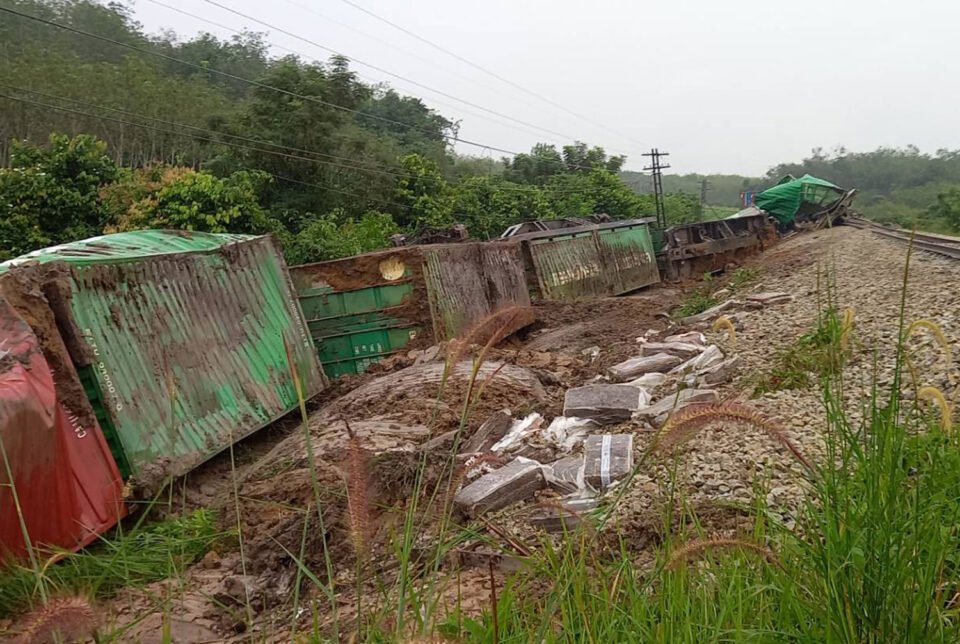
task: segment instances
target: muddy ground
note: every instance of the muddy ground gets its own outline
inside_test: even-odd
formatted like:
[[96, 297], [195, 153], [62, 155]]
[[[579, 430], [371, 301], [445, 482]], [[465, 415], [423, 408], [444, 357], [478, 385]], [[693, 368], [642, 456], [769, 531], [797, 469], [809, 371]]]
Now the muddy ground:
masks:
[[[187, 571], [183, 579], [160, 582], [143, 591], [127, 591], [107, 606], [113, 626], [128, 628], [124, 636], [128, 641], [159, 642], [157, 597], [173, 595], [176, 605], [173, 629], [177, 641], [222, 641], [226, 640], [287, 641], [298, 560], [326, 580], [322, 535], [326, 533], [336, 586], [344, 589], [344, 612], [349, 619], [355, 562], [345, 480], [351, 466], [350, 454], [361, 453], [366, 460], [369, 500], [369, 567], [382, 571], [388, 585], [392, 555], [387, 542], [398, 533], [416, 483], [416, 473], [424, 459], [429, 473], [421, 483], [423, 496], [448, 493], [452, 434], [461, 428], [465, 440], [496, 411], [508, 408], [515, 419], [536, 411], [548, 421], [562, 413], [564, 391], [602, 377], [610, 366], [638, 354], [637, 337], [682, 331], [669, 314], [698, 283], [652, 287], [629, 296], [582, 303], [543, 303], [536, 306], [537, 323], [483, 352], [484, 364], [476, 378], [472, 378], [472, 361], [480, 350], [448, 345], [398, 356], [360, 376], [344, 378], [310, 402], [306, 426], [295, 413], [234, 447], [235, 467], [227, 454], [220, 454], [178, 483], [187, 507], [215, 507], [226, 529], [241, 524], [244, 540], [244, 562], [234, 542], [225, 543]], [[726, 502], [749, 489], [756, 471], [773, 471], [785, 480], [796, 474], [796, 464], [765, 436], [740, 436], [765, 447], [762, 455], [723, 456], [727, 450], [711, 446], [712, 434], [692, 444], [685, 474], [699, 515], [713, 531], [736, 531], [744, 513]], [[629, 546], [643, 552], [662, 539], [661, 484], [654, 469], [634, 482], [618, 522], [631, 536]], [[820, 236], [827, 232], [797, 237], [746, 263], [760, 268], [764, 287], [813, 265]], [[533, 503], [510, 508], [489, 518], [486, 535], [514, 555], [539, 537], [529, 523], [529, 513], [558, 495], [545, 489]], [[487, 604], [490, 591], [487, 568], [463, 563], [454, 567], [460, 583], [446, 589], [450, 596], [479, 611]], [[634, 433], [638, 455], [652, 436], [650, 423], [632, 420], [603, 429], [609, 433]], [[428, 543], [434, 515], [419, 515], [421, 540]], [[325, 605], [312, 584], [304, 584], [304, 601]], [[478, 386], [483, 389], [479, 404], [464, 410], [464, 401]], [[724, 398], [743, 397], [735, 383], [719, 387]], [[252, 626], [243, 625], [247, 594], [255, 614]], [[728, 355], [738, 351], [713, 334]], [[324, 510], [322, 531], [316, 513], [317, 501]], [[309, 453], [314, 453], [315, 470], [311, 473]], [[776, 316], [776, 312], [759, 311], [755, 315]], [[366, 589], [376, 598], [376, 587]]]

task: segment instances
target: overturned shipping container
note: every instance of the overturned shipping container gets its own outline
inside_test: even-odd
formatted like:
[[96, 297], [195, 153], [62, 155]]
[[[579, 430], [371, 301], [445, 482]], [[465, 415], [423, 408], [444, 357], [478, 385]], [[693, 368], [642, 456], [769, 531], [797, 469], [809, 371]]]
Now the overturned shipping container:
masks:
[[460, 335], [476, 327], [495, 314], [502, 313], [500, 332], [510, 333], [531, 323], [533, 318], [525, 282], [524, 265], [520, 246], [515, 243], [469, 243], [403, 247], [320, 263], [291, 267], [290, 272], [325, 372], [331, 377], [361, 373], [372, 364], [413, 346], [425, 346]]
[[279, 250], [271, 238], [168, 231], [146, 231], [109, 235], [42, 250], [0, 266], [38, 289], [55, 314], [56, 325], [121, 471], [145, 485], [185, 473], [209, 457], [297, 407], [298, 400], [287, 352], [296, 366], [307, 397], [321, 391], [325, 382]]
[[661, 273], [666, 280], [677, 280], [699, 277], [706, 273], [722, 270], [731, 262], [735, 263], [763, 249], [765, 242], [775, 240], [776, 229], [767, 223], [765, 215], [757, 214], [748, 216], [678, 225], [656, 232], [655, 241]]
[[[31, 546], [45, 552], [54, 549], [75, 550], [86, 545], [115, 524], [126, 512], [123, 496], [123, 481], [107, 444], [70, 363], [58, 362], [56, 358], [66, 352], [57, 333], [45, 333], [43, 345], [23, 317], [31, 318], [38, 327], [55, 328], [50, 311], [37, 299], [16, 298], [17, 309], [0, 294], [0, 560], [26, 557]], [[0, 275], [0, 293], [6, 283]]]
[[[530, 292], [537, 298], [549, 300], [574, 300], [619, 295], [659, 282], [660, 278], [649, 226], [651, 219], [635, 219], [535, 232], [522, 233], [504, 238], [522, 242]], [[523, 230], [515, 227], [507, 231]]]

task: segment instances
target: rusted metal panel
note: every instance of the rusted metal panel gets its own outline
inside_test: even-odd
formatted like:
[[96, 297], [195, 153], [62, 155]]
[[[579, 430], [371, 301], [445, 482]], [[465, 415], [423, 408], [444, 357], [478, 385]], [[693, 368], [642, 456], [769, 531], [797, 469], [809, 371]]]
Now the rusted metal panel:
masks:
[[620, 294], [629, 292], [659, 282], [660, 278], [649, 229], [647, 225], [636, 225], [617, 229], [598, 231], [598, 243], [605, 265], [614, 269], [608, 272], [613, 294]]
[[[512, 308], [527, 309], [492, 323], [500, 334], [509, 334], [533, 322], [528, 291], [526, 287], [521, 251], [518, 244], [476, 243], [455, 245], [424, 247], [425, 262], [423, 273], [430, 302], [435, 337], [439, 340], [452, 338], [472, 330], [496, 313]], [[476, 329], [483, 335], [484, 330]]]
[[509, 316], [499, 328], [508, 334], [533, 322], [521, 246], [512, 242], [475, 242], [402, 247], [326, 262], [293, 267], [290, 271], [309, 327], [325, 370], [332, 376], [362, 372], [371, 364], [406, 349], [414, 341], [424, 345], [462, 335], [493, 314], [511, 307], [526, 309]]
[[767, 225], [764, 214], [748, 216], [674, 226], [663, 231], [663, 247], [659, 254], [661, 269], [666, 278], [673, 280], [684, 279], [723, 269], [729, 263], [739, 261], [757, 252], [763, 248]]
[[[99, 239], [91, 251], [78, 256], [58, 250], [61, 259], [47, 257], [43, 278], [44, 292], [55, 312], [59, 328], [123, 474], [132, 474], [145, 485], [182, 473], [299, 405], [286, 353], [289, 346], [308, 397], [320, 391], [325, 383], [281, 254], [270, 237], [243, 238], [196, 235], [210, 243], [201, 250], [166, 252], [158, 231], [153, 231], [146, 247], [120, 253], [108, 236]], [[192, 238], [190, 233], [168, 234], [179, 240]]]
[[516, 237], [526, 245], [532, 270], [534, 291], [544, 299], [566, 300], [585, 299], [622, 294], [658, 282], [659, 275], [647, 220], [629, 220], [554, 232], [542, 232]]

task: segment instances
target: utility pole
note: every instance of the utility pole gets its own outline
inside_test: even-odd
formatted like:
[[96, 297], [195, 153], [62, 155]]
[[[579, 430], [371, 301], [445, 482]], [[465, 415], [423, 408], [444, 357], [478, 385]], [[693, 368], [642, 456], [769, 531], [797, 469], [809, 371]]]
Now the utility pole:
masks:
[[704, 220], [704, 213], [706, 208], [707, 198], [707, 194], [710, 188], [710, 183], [707, 178], [703, 178], [701, 182], [699, 213], [700, 222]]
[[651, 171], [653, 179], [656, 209], [656, 215], [658, 227], [662, 228], [666, 228], [666, 220], [663, 196], [662, 174], [662, 170], [670, 168], [670, 165], [663, 165], [660, 161], [660, 157], [669, 156], [669, 152], [660, 152], [658, 148], [653, 148], [650, 153], [645, 153], [641, 155], [645, 157], [651, 157], [651, 164], [643, 169], [646, 171]]

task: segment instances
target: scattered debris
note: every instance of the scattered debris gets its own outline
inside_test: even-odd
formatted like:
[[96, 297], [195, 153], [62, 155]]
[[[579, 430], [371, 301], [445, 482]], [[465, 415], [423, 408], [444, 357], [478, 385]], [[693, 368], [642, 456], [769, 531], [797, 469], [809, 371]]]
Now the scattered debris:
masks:
[[505, 466], [483, 476], [459, 491], [455, 497], [455, 504], [466, 514], [473, 517], [501, 509], [527, 498], [544, 487], [546, 483], [540, 462], [518, 457]]
[[696, 331], [686, 332], [686, 333], [670, 335], [664, 338], [663, 342], [680, 342], [700, 345], [702, 347], [706, 345], [706, 338], [703, 333]]
[[763, 292], [751, 295], [748, 295], [746, 299], [748, 303], [754, 303], [764, 307], [778, 304], [794, 300], [793, 295], [783, 292]]
[[588, 418], [603, 424], [615, 423], [629, 420], [634, 413], [648, 404], [644, 390], [633, 386], [621, 384], [598, 384], [579, 387], [567, 390], [564, 405], [564, 415], [580, 418]]
[[700, 384], [708, 386], [713, 386], [725, 383], [731, 380], [736, 373], [741, 359], [737, 356], [728, 359], [702, 370], [699, 374], [700, 378]]
[[659, 426], [670, 413], [687, 405], [697, 403], [716, 402], [720, 399], [717, 392], [713, 390], [691, 389], [682, 389], [674, 395], [666, 397], [654, 404], [638, 412], [640, 416], [654, 419]]
[[591, 428], [595, 427], [599, 424], [591, 419], [560, 416], [554, 418], [543, 434], [543, 438], [565, 452], [570, 452], [581, 443]]
[[681, 324], [686, 325], [692, 325], [709, 321], [724, 312], [741, 304], [741, 301], [730, 299], [698, 314], [685, 317], [680, 320]]
[[550, 533], [556, 533], [573, 530], [582, 522], [584, 513], [594, 510], [599, 504], [596, 498], [579, 498], [564, 501], [556, 506], [543, 509], [530, 517], [530, 522], [534, 527], [538, 527]]
[[664, 354], [676, 356], [682, 358], [689, 358], [698, 354], [703, 350], [703, 345], [683, 342], [650, 342], [642, 345], [641, 352], [642, 356], [652, 356]]
[[601, 490], [608, 488], [616, 481], [625, 477], [631, 472], [633, 465], [633, 434], [604, 434], [589, 436], [586, 440], [584, 446], [584, 481], [594, 489]]
[[659, 353], [654, 355], [631, 358], [611, 367], [608, 371], [611, 377], [618, 381], [624, 381], [636, 378], [644, 374], [654, 372], [663, 372], [679, 365], [683, 362], [683, 358], [666, 353]]
[[711, 345], [700, 354], [672, 369], [669, 373], [697, 373], [723, 360], [724, 356], [721, 350], [715, 345]]
[[651, 373], [647, 373], [640, 377], [625, 384], [627, 384], [649, 390], [655, 389], [665, 384], [668, 379], [668, 375], [657, 372], [653, 372]]
[[545, 468], [548, 485], [564, 493], [573, 493], [583, 490], [583, 481], [584, 459], [582, 455], [564, 457]]
[[460, 452], [468, 454], [488, 452], [500, 440], [506, 435], [513, 423], [512, 413], [508, 408], [495, 413], [486, 420], [463, 446]]
[[533, 413], [521, 420], [513, 423], [509, 431], [489, 449], [493, 452], [504, 452], [519, 448], [529, 436], [538, 431], [542, 425], [544, 419], [539, 413]]

